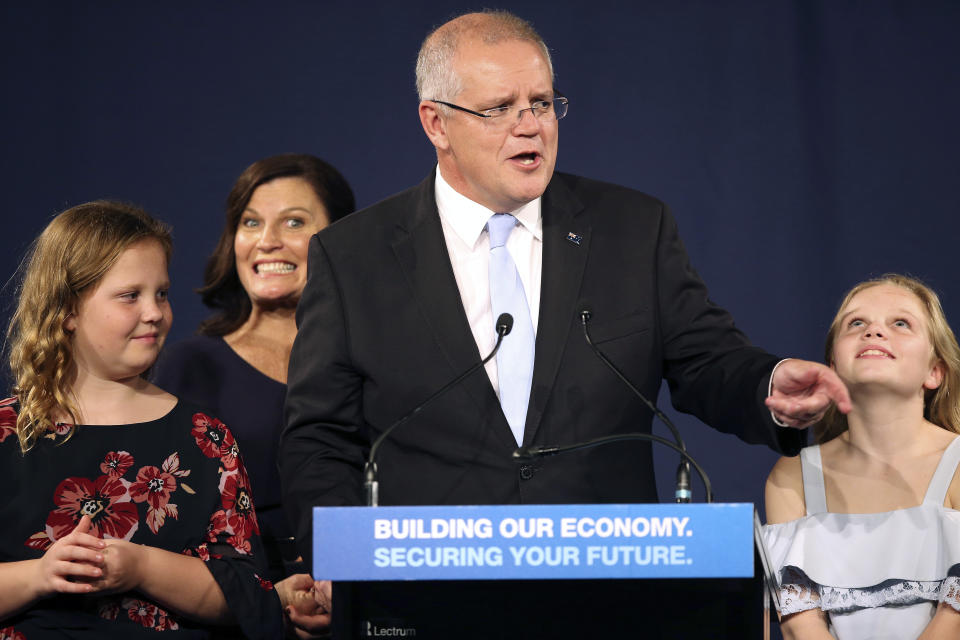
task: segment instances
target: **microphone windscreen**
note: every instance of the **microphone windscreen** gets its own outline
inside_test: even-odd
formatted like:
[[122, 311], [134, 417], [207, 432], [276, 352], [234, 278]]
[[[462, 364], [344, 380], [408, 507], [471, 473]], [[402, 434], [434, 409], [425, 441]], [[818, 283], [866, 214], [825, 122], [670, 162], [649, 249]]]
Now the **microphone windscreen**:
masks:
[[498, 334], [502, 334], [504, 336], [508, 335], [511, 331], [513, 326], [514, 320], [511, 314], [507, 313], [503, 313], [499, 315], [496, 324], [496, 330]]

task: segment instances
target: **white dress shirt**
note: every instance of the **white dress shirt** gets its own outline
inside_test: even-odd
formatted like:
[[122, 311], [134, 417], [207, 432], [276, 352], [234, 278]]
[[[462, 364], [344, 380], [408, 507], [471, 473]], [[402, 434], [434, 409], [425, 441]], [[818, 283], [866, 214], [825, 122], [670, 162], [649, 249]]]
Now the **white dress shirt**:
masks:
[[[525, 292], [535, 334], [538, 322], [542, 267], [542, 231], [541, 198], [536, 199], [511, 212], [492, 211], [457, 192], [444, 180], [438, 167], [436, 172], [435, 195], [446, 245], [465, 312], [481, 356], [485, 356], [493, 349], [496, 339], [489, 284], [489, 238], [486, 228], [487, 221], [494, 213], [511, 213], [521, 222], [510, 234], [506, 246], [517, 267]], [[495, 391], [499, 394], [496, 358], [484, 365]]]

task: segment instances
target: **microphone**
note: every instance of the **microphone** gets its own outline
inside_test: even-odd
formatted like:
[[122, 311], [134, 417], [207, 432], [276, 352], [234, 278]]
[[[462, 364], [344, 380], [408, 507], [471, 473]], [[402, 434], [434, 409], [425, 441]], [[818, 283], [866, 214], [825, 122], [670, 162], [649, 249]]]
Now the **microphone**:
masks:
[[675, 500], [679, 503], [690, 503], [692, 495], [690, 480], [690, 462], [684, 457], [678, 466], [676, 479], [675, 494]]
[[680, 503], [689, 503], [692, 498], [690, 483], [690, 473], [686, 446], [678, 430], [669, 418], [653, 403], [644, 396], [606, 356], [595, 344], [590, 337], [588, 329], [588, 323], [592, 317], [592, 311], [588, 308], [584, 308], [580, 313], [581, 324], [586, 342], [594, 353], [664, 424], [668, 427], [681, 451], [682, 458], [677, 471], [677, 478], [675, 488], [675, 502]]
[[657, 442], [676, 450], [682, 457], [677, 473], [677, 481], [675, 489], [675, 501], [679, 503], [689, 503], [692, 498], [690, 483], [690, 464], [696, 469], [704, 485], [707, 503], [712, 502], [712, 487], [706, 474], [702, 468], [688, 453], [678, 430], [669, 418], [642, 394], [593, 342], [589, 334], [587, 325], [592, 316], [590, 309], [584, 308], [580, 313], [581, 324], [586, 342], [597, 356], [670, 430], [674, 438], [674, 442], [647, 433], [633, 433], [617, 434], [567, 446], [549, 446], [517, 449], [512, 456], [516, 459], [533, 459], [620, 441], [639, 440]]
[[511, 332], [514, 321], [512, 316], [508, 313], [501, 313], [497, 319], [495, 326], [497, 337], [495, 345], [490, 353], [484, 358], [470, 367], [419, 404], [381, 433], [372, 443], [364, 469], [364, 487], [367, 506], [378, 506], [379, 496], [379, 484], [377, 478], [376, 454], [381, 444], [396, 428], [405, 423], [443, 394], [490, 361], [497, 353], [505, 336]]

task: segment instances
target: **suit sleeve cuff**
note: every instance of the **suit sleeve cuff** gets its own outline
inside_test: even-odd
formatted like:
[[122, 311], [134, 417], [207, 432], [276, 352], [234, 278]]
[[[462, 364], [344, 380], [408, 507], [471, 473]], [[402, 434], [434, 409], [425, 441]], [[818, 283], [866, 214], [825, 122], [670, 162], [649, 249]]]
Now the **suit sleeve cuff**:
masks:
[[[773, 385], [773, 381], [778, 367], [787, 361], [793, 358], [784, 358], [777, 363], [772, 370], [770, 376], [767, 393], [767, 397], [772, 396]], [[780, 427], [790, 427], [786, 423], [782, 422], [772, 410], [770, 410], [771, 418], [776, 425]]]

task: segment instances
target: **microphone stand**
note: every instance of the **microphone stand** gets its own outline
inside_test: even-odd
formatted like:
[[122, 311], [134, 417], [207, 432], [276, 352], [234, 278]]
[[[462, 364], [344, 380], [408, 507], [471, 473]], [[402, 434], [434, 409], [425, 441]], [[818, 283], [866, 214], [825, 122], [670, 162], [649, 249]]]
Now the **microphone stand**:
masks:
[[713, 499], [712, 486], [707, 475], [702, 468], [686, 451], [676, 444], [668, 440], [652, 434], [642, 433], [623, 433], [598, 438], [583, 442], [570, 445], [554, 446], [520, 447], [512, 453], [514, 459], [535, 459], [585, 449], [616, 442], [641, 440], [656, 442], [669, 447], [680, 453], [686, 463], [691, 464], [696, 470], [704, 485], [707, 503], [711, 503]]
[[580, 311], [580, 319], [585, 340], [594, 353], [647, 407], [655, 415], [667, 426], [673, 435], [675, 444], [657, 436], [642, 433], [620, 434], [590, 441], [586, 443], [564, 447], [540, 447], [541, 452], [533, 454], [534, 450], [517, 449], [514, 453], [514, 458], [538, 457], [624, 440], [644, 440], [658, 442], [672, 448], [681, 454], [681, 461], [678, 467], [675, 489], [675, 500], [679, 503], [689, 503], [692, 498], [690, 483], [690, 464], [695, 467], [703, 482], [707, 496], [707, 502], [712, 502], [712, 489], [706, 474], [696, 461], [687, 453], [686, 446], [678, 430], [669, 418], [654, 404], [648, 400], [606, 356], [595, 344], [589, 334], [588, 325], [593, 313], [587, 308]]
[[394, 423], [376, 438], [372, 444], [364, 468], [364, 489], [367, 506], [379, 506], [379, 484], [377, 478], [378, 469], [375, 461], [377, 452], [383, 441], [398, 427], [407, 422], [432, 402], [478, 369], [482, 367], [496, 355], [505, 336], [509, 334], [513, 325], [513, 317], [508, 313], [503, 313], [498, 317], [495, 327], [497, 338], [494, 348], [483, 360], [473, 365], [414, 408]]

